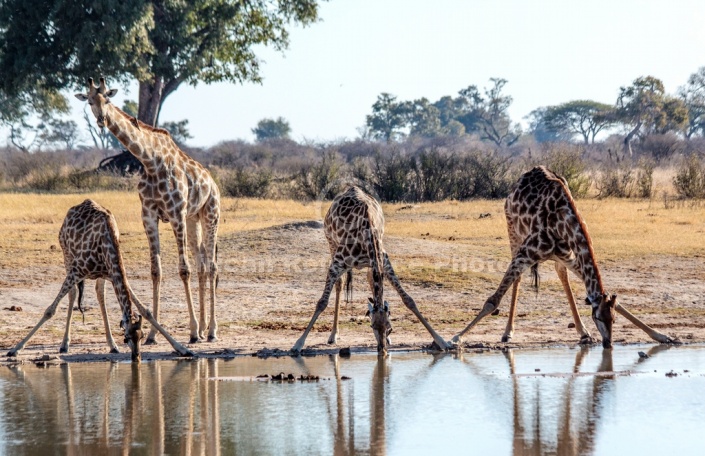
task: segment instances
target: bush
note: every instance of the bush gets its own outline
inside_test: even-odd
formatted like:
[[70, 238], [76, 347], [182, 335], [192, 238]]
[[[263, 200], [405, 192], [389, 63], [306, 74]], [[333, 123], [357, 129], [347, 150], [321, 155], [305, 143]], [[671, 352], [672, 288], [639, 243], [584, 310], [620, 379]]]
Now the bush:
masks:
[[674, 186], [678, 195], [683, 198], [705, 198], [705, 164], [697, 156], [693, 154], [686, 159], [679, 168], [676, 175], [673, 180]]
[[571, 193], [574, 198], [581, 198], [586, 196], [590, 189], [591, 185], [591, 177], [586, 173], [587, 167], [585, 162], [582, 158], [582, 147], [576, 145], [566, 144], [548, 144], [545, 152], [541, 160], [542, 164], [559, 175], [565, 178]]
[[415, 164], [414, 158], [401, 153], [398, 149], [392, 149], [386, 154], [376, 153], [372, 161], [372, 181], [375, 191], [382, 201], [398, 202], [407, 200], [413, 193], [414, 189], [412, 175]]
[[430, 149], [422, 149], [417, 159], [411, 163], [416, 179], [416, 194], [414, 199], [418, 201], [438, 201], [455, 197], [455, 175], [459, 162], [458, 158], [453, 153], [441, 153], [438, 148], [434, 147]]
[[237, 167], [233, 172], [219, 176], [220, 185], [225, 195], [235, 197], [244, 197], [265, 198], [268, 196], [273, 177], [271, 171], [267, 170], [246, 170], [241, 167]]
[[508, 194], [511, 187], [518, 177], [512, 173], [511, 162], [508, 157], [502, 157], [492, 153], [471, 152], [462, 158], [459, 172], [461, 175], [458, 180], [458, 189], [455, 194], [458, 199], [479, 198], [487, 198], [492, 199], [505, 198]]
[[332, 199], [341, 189], [337, 181], [340, 176], [343, 165], [338, 154], [334, 151], [330, 150], [324, 152], [320, 161], [316, 163], [303, 167], [295, 177], [296, 196], [306, 199]]

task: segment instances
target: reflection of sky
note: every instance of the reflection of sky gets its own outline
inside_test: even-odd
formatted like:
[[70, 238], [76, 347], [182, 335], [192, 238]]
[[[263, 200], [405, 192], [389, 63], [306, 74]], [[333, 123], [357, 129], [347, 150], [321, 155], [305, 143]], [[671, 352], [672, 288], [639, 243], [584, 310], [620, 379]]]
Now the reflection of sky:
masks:
[[[705, 346], [673, 347], [651, 352], [651, 357], [639, 362], [638, 352], [655, 346], [615, 347], [610, 368], [620, 374], [615, 377], [589, 375], [609, 365], [610, 358], [598, 347], [583, 351], [576, 349], [514, 350], [511, 356], [501, 352], [465, 353], [462, 358], [414, 353], [395, 353], [380, 362], [376, 355], [360, 355], [338, 360], [337, 371], [334, 357], [262, 359], [240, 358], [230, 361], [148, 362], [134, 372], [130, 364], [90, 363], [40, 369], [31, 365], [0, 369], [0, 454], [40, 454], [56, 448], [78, 447], [98, 453], [128, 445], [139, 453], [161, 448], [167, 453], [181, 453], [185, 445], [195, 450], [212, 447], [218, 438], [222, 454], [334, 454], [367, 453], [377, 443], [388, 454], [449, 454], [453, 452], [485, 454], [568, 454], [577, 450], [590, 454], [698, 454], [705, 446], [705, 396]], [[320, 382], [286, 384], [234, 381], [215, 381], [211, 378], [241, 377], [282, 372], [325, 376]], [[352, 379], [336, 382], [336, 372]], [[680, 375], [670, 378], [664, 375], [672, 370]], [[161, 404], [154, 399], [160, 390]], [[164, 436], [163, 445], [154, 440]], [[577, 371], [583, 375], [564, 375]]]

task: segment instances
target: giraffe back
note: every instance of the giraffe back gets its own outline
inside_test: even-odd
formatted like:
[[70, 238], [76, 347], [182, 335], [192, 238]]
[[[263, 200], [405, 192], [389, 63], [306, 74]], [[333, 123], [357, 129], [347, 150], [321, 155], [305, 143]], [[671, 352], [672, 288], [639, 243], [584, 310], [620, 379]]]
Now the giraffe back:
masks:
[[336, 197], [324, 218], [324, 231], [332, 253], [342, 246], [348, 256], [352, 257], [354, 266], [364, 267], [368, 265], [369, 261], [368, 253], [364, 248], [368, 232], [374, 229], [381, 244], [384, 228], [384, 218], [381, 207], [375, 199], [357, 186], [351, 186]]
[[110, 211], [104, 208], [94, 201], [87, 199], [82, 203], [69, 209], [59, 233], [59, 242], [64, 255], [64, 261], [66, 269], [74, 268], [78, 274], [90, 279], [105, 278], [110, 278], [112, 264], [116, 255], [120, 262], [119, 247], [119, 232], [114, 218]]

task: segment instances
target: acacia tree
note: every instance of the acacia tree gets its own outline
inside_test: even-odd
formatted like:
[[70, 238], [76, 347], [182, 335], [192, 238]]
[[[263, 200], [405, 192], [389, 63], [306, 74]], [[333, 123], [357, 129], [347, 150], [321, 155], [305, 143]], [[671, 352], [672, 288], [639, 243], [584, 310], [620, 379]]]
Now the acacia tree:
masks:
[[403, 130], [407, 124], [407, 118], [408, 104], [398, 102], [395, 96], [385, 92], [379, 95], [376, 102], [372, 106], [372, 114], [366, 116], [366, 124], [369, 128], [371, 136], [376, 139], [382, 139], [388, 142], [403, 136]]
[[500, 147], [513, 145], [520, 137], [521, 131], [518, 124], [512, 124], [507, 110], [513, 101], [511, 96], [502, 94], [502, 90], [508, 81], [501, 78], [489, 78], [493, 86], [484, 88], [482, 94], [476, 85], [472, 85], [460, 91], [460, 98], [458, 102], [459, 110], [462, 114], [457, 118], [465, 127], [467, 133], [478, 132], [482, 140], [488, 140]]
[[137, 118], [150, 125], [157, 125], [160, 111], [166, 98], [184, 83], [195, 85], [199, 83], [261, 81], [259, 62], [255, 53], [255, 46], [270, 46], [283, 51], [288, 45], [288, 25], [297, 23], [305, 26], [318, 19], [318, 0], [197, 0], [187, 1], [143, 0], [102, 1], [86, 0], [50, 0], [39, 2], [29, 2], [25, 0], [6, 0], [0, 3], [0, 83], [0, 90], [12, 98], [39, 89], [56, 93], [67, 88], [83, 87], [88, 76], [101, 75], [124, 84], [135, 79], [139, 82]]
[[671, 131], [681, 131], [687, 123], [688, 114], [682, 100], [666, 95], [662, 81], [652, 76], [638, 77], [629, 87], [621, 87], [615, 108], [607, 117], [626, 126], [628, 130], [623, 142], [625, 153], [632, 155], [631, 141], [637, 136], [643, 137], [651, 134], [664, 133]]
[[603, 114], [610, 111], [612, 106], [590, 100], [576, 100], [554, 106], [548, 106], [543, 114], [543, 120], [548, 130], [558, 134], [563, 132], [568, 133], [571, 137], [577, 134], [581, 135], [585, 144], [594, 143], [595, 137], [599, 132], [613, 124], [613, 120]]
[[288, 121], [282, 117], [278, 117], [276, 120], [268, 118], [263, 119], [258, 122], [256, 127], [251, 130], [255, 135], [258, 142], [265, 141], [271, 139], [288, 139], [291, 131], [291, 128]]
[[688, 113], [688, 123], [685, 129], [685, 135], [688, 140], [695, 134], [705, 135], [705, 67], [701, 67], [698, 71], [690, 76], [686, 85], [679, 88], [678, 95], [686, 106]]

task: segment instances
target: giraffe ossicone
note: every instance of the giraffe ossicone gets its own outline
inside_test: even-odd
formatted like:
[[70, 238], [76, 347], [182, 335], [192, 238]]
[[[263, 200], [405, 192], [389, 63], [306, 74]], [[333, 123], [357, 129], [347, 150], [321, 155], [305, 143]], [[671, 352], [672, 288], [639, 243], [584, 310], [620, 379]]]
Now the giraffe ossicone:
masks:
[[[159, 234], [159, 221], [170, 223], [175, 236], [179, 258], [179, 274], [184, 286], [189, 317], [190, 342], [194, 343], [204, 338], [207, 327], [209, 342], [217, 339], [216, 303], [215, 292], [218, 274], [216, 248], [217, 234], [220, 218], [220, 193], [217, 185], [208, 171], [179, 148], [166, 130], [152, 127], [125, 113], [111, 103], [110, 98], [117, 93], [117, 89], [109, 89], [101, 76], [99, 86], [95, 86], [92, 78], [88, 80], [88, 92], [75, 94], [77, 98], [88, 102], [99, 126], [105, 127], [142, 163], [144, 170], [137, 185], [142, 207], [142, 221], [149, 243], [153, 297], [153, 315], [159, 320], [161, 280], [162, 276]], [[188, 259], [188, 248], [194, 257], [198, 279], [200, 319], [196, 318], [190, 285], [191, 269]], [[145, 343], [155, 343], [156, 331], [153, 327]], [[206, 293], [208, 297], [210, 318], [207, 324]]]

